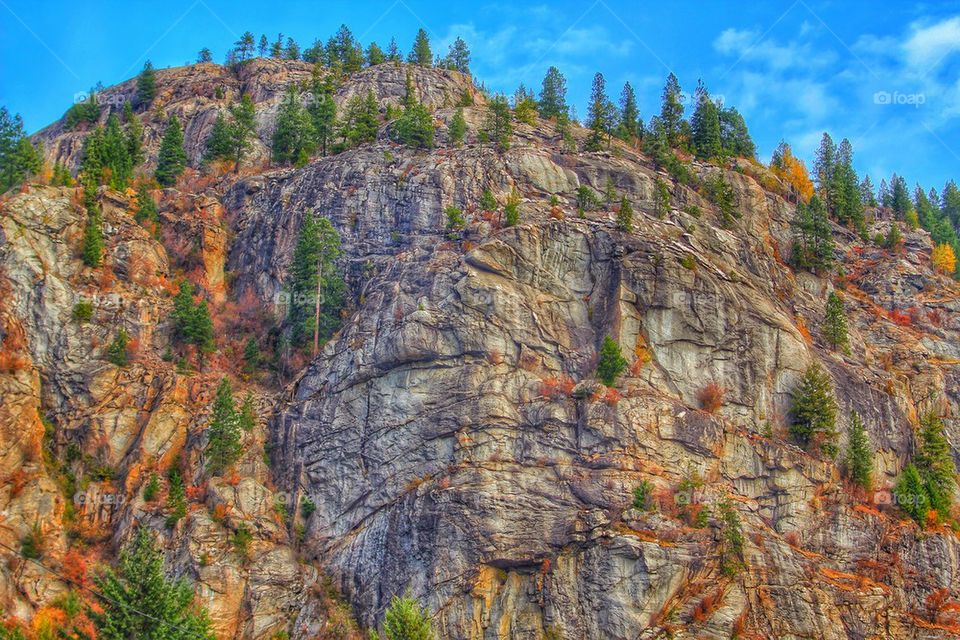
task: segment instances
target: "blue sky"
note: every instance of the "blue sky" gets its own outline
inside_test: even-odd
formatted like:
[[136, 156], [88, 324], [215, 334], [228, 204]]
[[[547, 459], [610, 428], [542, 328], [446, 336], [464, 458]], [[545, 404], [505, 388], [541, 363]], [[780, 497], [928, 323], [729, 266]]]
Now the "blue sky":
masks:
[[76, 94], [101, 80], [106, 86], [135, 75], [149, 57], [157, 68], [191, 62], [200, 48], [209, 46], [218, 62], [241, 32], [291, 35], [304, 47], [318, 37], [324, 40], [345, 22], [365, 44], [374, 39], [384, 47], [393, 35], [404, 51], [408, 50], [418, 27], [427, 28], [437, 53], [460, 34], [472, 49], [474, 75], [491, 89], [512, 93], [520, 82], [538, 90], [546, 67], [556, 64], [567, 77], [570, 101], [582, 116], [594, 71], [604, 72], [611, 97], [617, 99], [623, 83], [629, 80], [637, 90], [644, 119], [656, 111], [665, 75], [673, 70], [688, 90], [702, 77], [711, 92], [743, 112], [764, 162], [782, 137], [809, 161], [823, 131], [852, 140], [858, 171], [871, 174], [875, 184], [896, 170], [910, 181], [940, 189], [947, 178], [960, 179], [960, 0], [931, 3], [802, 0], [762, 3], [588, 0], [579, 2], [422, 2], [413, 0], [301, 2], [226, 0], [169, 0], [163, 3], [0, 0], [0, 103], [21, 114], [32, 132], [61, 115]]

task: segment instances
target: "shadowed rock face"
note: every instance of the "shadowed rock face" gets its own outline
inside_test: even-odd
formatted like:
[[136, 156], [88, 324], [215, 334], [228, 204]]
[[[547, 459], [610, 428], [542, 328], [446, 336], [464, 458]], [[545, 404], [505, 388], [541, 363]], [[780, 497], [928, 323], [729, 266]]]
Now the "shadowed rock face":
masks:
[[[740, 218], [725, 230], [713, 205], [694, 189], [670, 182], [673, 208], [662, 220], [653, 215], [654, 170], [645, 156], [617, 142], [608, 153], [563, 153], [553, 123], [517, 124], [510, 150], [501, 153], [474, 140], [486, 114], [481, 97], [463, 112], [471, 130], [464, 148], [449, 147], [444, 126], [471, 80], [453, 72], [411, 68], [420, 99], [434, 109], [439, 149], [417, 153], [384, 140], [293, 168], [260, 169], [219, 177], [201, 193], [166, 192], [160, 206], [164, 226], [199, 243], [204, 286], [211, 301], [251, 299], [269, 310], [283, 286], [302, 219], [311, 210], [329, 218], [340, 232], [353, 303], [342, 329], [284, 391], [252, 385], [263, 421], [251, 438], [238, 481], [211, 481], [185, 520], [163, 538], [174, 567], [193, 580], [225, 637], [266, 638], [294, 620], [290, 636], [307, 638], [330, 628], [331, 614], [316, 594], [321, 572], [331, 575], [363, 625], [377, 624], [392, 596], [408, 590], [429, 607], [441, 638], [652, 638], [671, 630], [678, 637], [940, 638], [951, 632], [926, 620], [925, 599], [939, 588], [957, 594], [960, 548], [955, 534], [939, 528], [924, 533], [845, 486], [836, 463], [804, 453], [785, 438], [789, 403], [797, 378], [812, 361], [824, 364], [835, 383], [844, 435], [850, 411], [861, 413], [877, 452], [875, 485], [888, 488], [913, 449], [917, 411], [933, 407], [948, 417], [958, 410], [957, 287], [929, 269], [930, 236], [913, 231], [899, 256], [868, 245], [835, 228], [844, 281], [793, 272], [786, 264], [793, 206], [760, 185], [765, 170], [743, 161], [723, 176], [734, 188]], [[23, 332], [29, 367], [1, 377], [6, 425], [0, 432], [5, 463], [27, 460], [38, 482], [6, 503], [19, 539], [39, 513], [62, 554], [61, 499], [49, 470], [28, 452], [43, 443], [43, 427], [29, 409], [39, 403], [54, 420], [58, 452], [73, 442], [116, 468], [115, 486], [134, 499], [118, 508], [80, 515], [126, 538], [138, 520], [163, 529], [163, 512], [138, 497], [145, 478], [180, 454], [193, 480], [201, 484], [204, 414], [219, 377], [215, 368], [191, 379], [157, 357], [168, 343], [170, 291], [146, 276], [174, 279], [174, 259], [132, 220], [125, 195], [102, 193], [113, 284], [82, 268], [74, 255], [84, 221], [66, 189], [35, 188], [3, 203], [0, 267], [14, 295], [0, 313], [4, 335]], [[196, 162], [217, 112], [246, 91], [258, 105], [258, 134], [250, 166], [266, 161], [276, 104], [289, 82], [308, 82], [313, 69], [306, 63], [257, 60], [235, 74], [213, 64], [158, 71], [158, 98], [142, 115], [151, 159], [163, 134], [158, 109], [185, 121], [187, 154]], [[387, 64], [359, 72], [339, 89], [338, 103], [374, 88], [381, 104], [401, 100], [408, 66]], [[25, 616], [64, 587], [48, 579], [5, 570], [0, 598]], [[826, 296], [843, 283], [852, 343], [849, 355], [829, 351], [820, 336]], [[721, 572], [719, 503], [726, 498], [744, 522], [744, 566], [730, 576]], [[617, 230], [613, 202], [578, 216], [575, 191], [582, 185], [628, 197], [635, 211], [634, 232]], [[122, 371], [95, 358], [120, 322], [138, 337], [148, 355]], [[100, 305], [90, 326], [71, 321], [74, 292], [104, 288], [136, 303], [109, 311]], [[606, 335], [616, 338], [629, 364], [613, 392], [594, 380], [597, 350]], [[49, 155], [75, 166], [83, 136], [55, 124], [40, 133]], [[520, 225], [508, 229], [477, 205], [487, 188], [503, 203], [512, 191], [520, 197]], [[255, 532], [252, 561], [238, 560], [230, 536], [240, 522]], [[698, 393], [711, 381], [725, 389], [723, 406], [713, 414], [699, 409]], [[656, 511], [632, 509], [633, 490], [650, 481]], [[463, 209], [468, 229], [452, 234], [444, 229], [449, 205]], [[287, 495], [294, 513], [286, 523], [273, 515], [277, 495]], [[910, 326], [889, 321], [888, 311], [913, 308]], [[296, 511], [302, 495], [318, 507], [305, 523]], [[692, 169], [701, 178], [720, 169], [695, 162]], [[947, 419], [948, 434], [956, 453], [957, 423]], [[262, 462], [264, 440], [270, 441], [271, 469]], [[132, 96], [133, 80], [115, 89]]]

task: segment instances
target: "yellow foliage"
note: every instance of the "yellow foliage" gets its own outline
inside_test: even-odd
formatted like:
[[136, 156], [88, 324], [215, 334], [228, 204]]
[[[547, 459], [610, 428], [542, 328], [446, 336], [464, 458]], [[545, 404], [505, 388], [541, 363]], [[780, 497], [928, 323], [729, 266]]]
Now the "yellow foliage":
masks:
[[947, 244], [939, 244], [933, 250], [931, 256], [931, 260], [934, 268], [941, 273], [952, 274], [955, 272], [956, 264], [956, 257], [953, 248]]
[[778, 162], [772, 162], [770, 167], [774, 174], [784, 180], [790, 185], [803, 201], [809, 201], [814, 192], [814, 186], [810, 179], [804, 162], [793, 155], [789, 145], [784, 144], [782, 148], [782, 159], [778, 159]]

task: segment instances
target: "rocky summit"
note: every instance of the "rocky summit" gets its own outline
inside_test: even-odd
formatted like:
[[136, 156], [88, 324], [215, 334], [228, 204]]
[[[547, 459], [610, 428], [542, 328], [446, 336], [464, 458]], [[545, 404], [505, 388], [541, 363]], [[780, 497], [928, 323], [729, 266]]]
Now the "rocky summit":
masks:
[[[944, 242], [882, 203], [865, 203], [859, 221], [817, 215], [817, 203], [788, 173], [748, 157], [704, 158], [678, 144], [660, 150], [640, 136], [600, 136], [593, 125], [521, 112], [456, 70], [392, 61], [346, 71], [300, 60], [255, 58], [224, 66], [207, 62], [152, 72], [152, 96], [139, 77], [102, 91], [96, 110], [70, 113], [32, 137], [45, 166], [0, 199], [0, 460], [0, 606], [11, 629], [58, 629], [68, 637], [147, 637], [104, 632], [119, 584], [131, 585], [140, 531], [162, 558], [163, 580], [180, 584], [209, 631], [174, 637], [291, 638], [430, 637], [396, 634], [395, 603], [413, 601], [437, 638], [503, 639], [772, 638], [960, 638], [960, 544], [954, 500], [960, 426], [960, 288], [937, 254]], [[337, 131], [304, 154], [286, 134], [289, 117], [320, 117], [320, 104], [336, 113]], [[248, 137], [213, 159], [211, 138], [242, 127], [241, 100], [252, 108]], [[111, 136], [137, 134], [130, 180], [110, 152]], [[804, 261], [806, 219], [821, 220], [828, 250]], [[183, 164], [170, 181], [165, 176], [175, 120]], [[308, 280], [323, 300], [299, 299]], [[312, 246], [304, 229], [320, 229]]]

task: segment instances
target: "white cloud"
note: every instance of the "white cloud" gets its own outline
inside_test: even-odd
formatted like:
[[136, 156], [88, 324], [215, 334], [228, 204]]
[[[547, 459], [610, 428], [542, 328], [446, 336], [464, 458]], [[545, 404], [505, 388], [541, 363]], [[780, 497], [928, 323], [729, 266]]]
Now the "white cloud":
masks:
[[911, 34], [902, 46], [908, 63], [921, 73], [925, 73], [936, 66], [945, 58], [951, 54], [960, 51], [960, 16], [956, 16], [937, 23], [924, 26], [920, 23], [911, 24]]
[[[780, 43], [755, 31], [730, 28], [720, 33], [713, 43], [714, 49], [722, 54], [734, 57], [737, 65], [745, 61], [763, 65], [770, 68], [780, 70], [801, 67], [824, 66], [835, 61], [835, 55], [827, 49], [816, 50], [811, 43], [798, 40], [785, 43]], [[810, 34], [810, 29], [801, 29], [801, 35]]]

